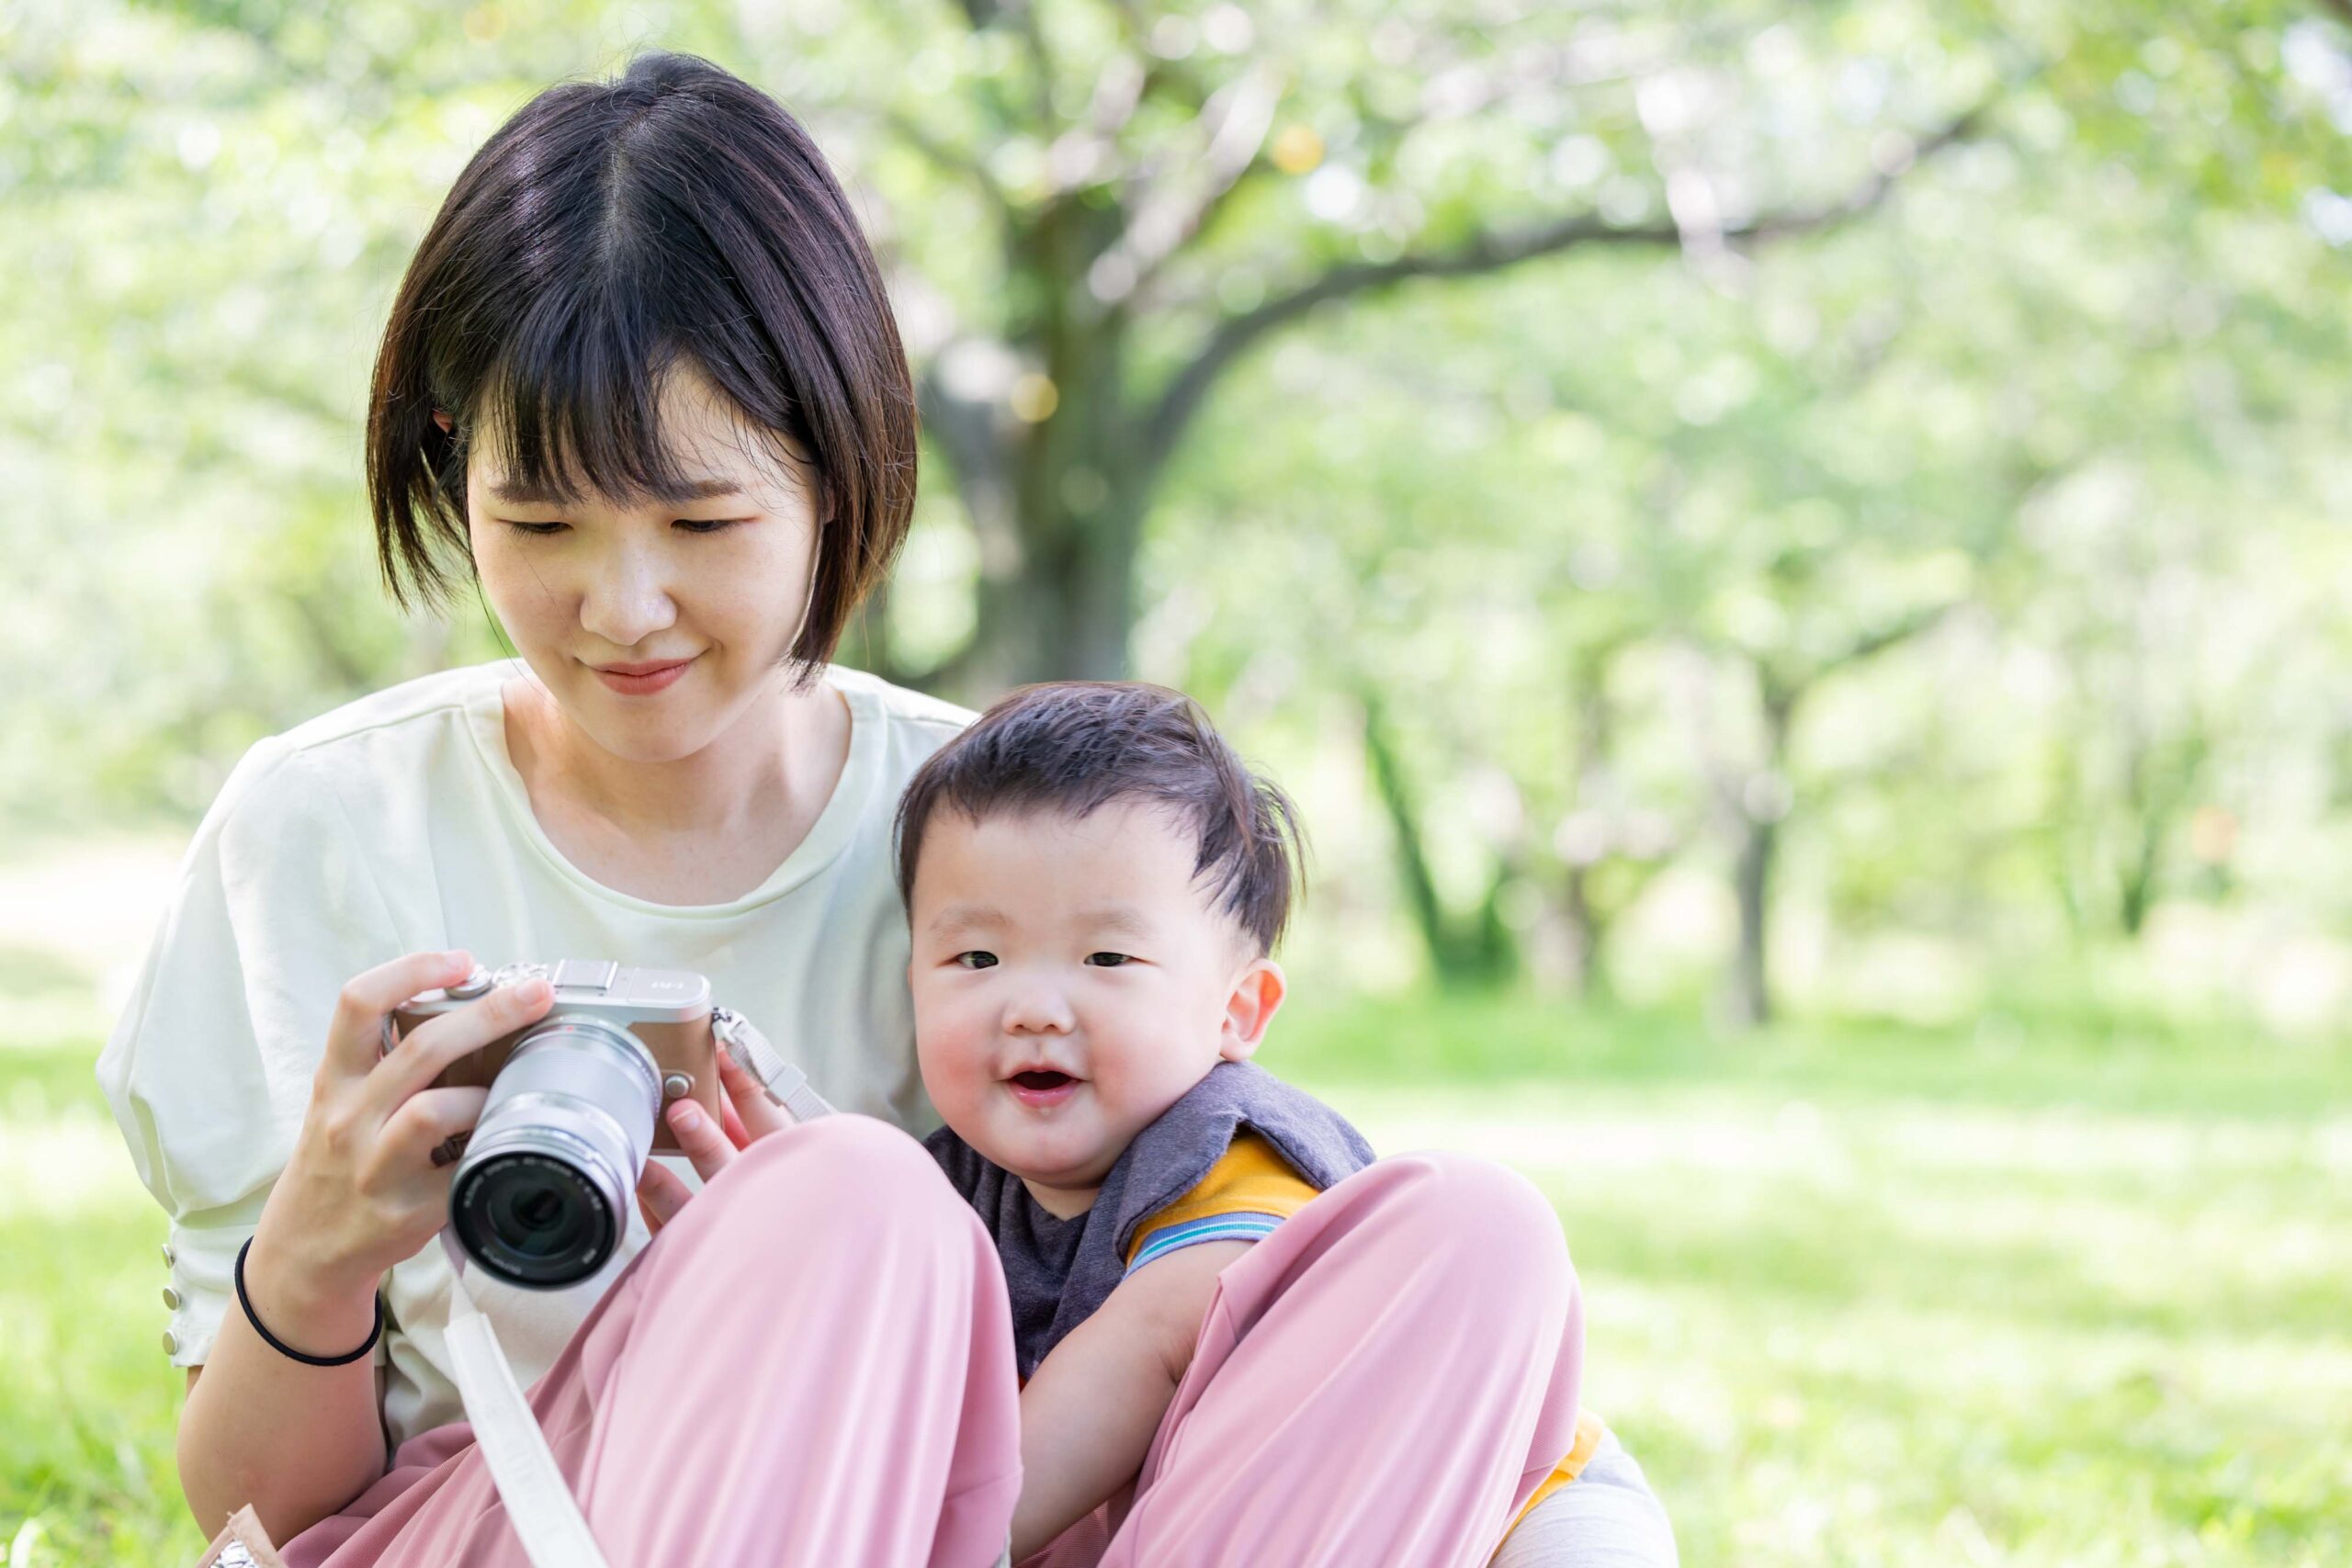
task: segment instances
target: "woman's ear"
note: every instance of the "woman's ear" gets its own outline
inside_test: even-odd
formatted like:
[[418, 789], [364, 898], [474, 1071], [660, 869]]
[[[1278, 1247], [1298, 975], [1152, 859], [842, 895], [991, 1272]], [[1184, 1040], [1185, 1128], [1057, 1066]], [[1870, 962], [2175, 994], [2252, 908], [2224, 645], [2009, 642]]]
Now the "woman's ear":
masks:
[[454, 434], [454, 421], [452, 416], [445, 411], [435, 409], [432, 413], [433, 420], [445, 434]]
[[1269, 956], [1253, 960], [1239, 975], [1230, 993], [1220, 1035], [1220, 1057], [1239, 1063], [1251, 1057], [1287, 993], [1283, 970]]

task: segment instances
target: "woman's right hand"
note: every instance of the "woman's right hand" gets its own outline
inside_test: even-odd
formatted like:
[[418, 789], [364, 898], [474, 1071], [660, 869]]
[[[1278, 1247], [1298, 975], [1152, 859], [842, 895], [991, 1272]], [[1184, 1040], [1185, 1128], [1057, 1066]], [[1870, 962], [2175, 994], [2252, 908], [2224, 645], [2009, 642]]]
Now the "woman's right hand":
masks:
[[389, 1054], [381, 1050], [385, 1018], [413, 996], [461, 981], [473, 967], [468, 953], [412, 953], [351, 979], [341, 993], [293, 1154], [266, 1202], [248, 1257], [247, 1285], [260, 1314], [278, 1337], [311, 1353], [335, 1354], [364, 1334], [379, 1277], [424, 1246], [446, 1222], [453, 1166], [435, 1166], [432, 1153], [444, 1140], [474, 1125], [489, 1092], [482, 1087], [429, 1087], [453, 1062], [546, 1015], [553, 998], [544, 978], [503, 987], [412, 1029]]

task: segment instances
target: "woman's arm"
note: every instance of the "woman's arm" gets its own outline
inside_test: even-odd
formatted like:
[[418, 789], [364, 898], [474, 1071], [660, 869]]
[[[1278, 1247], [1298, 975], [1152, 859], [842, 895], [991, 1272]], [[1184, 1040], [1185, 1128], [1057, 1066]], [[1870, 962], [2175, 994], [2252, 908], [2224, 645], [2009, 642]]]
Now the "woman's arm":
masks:
[[[240, 1314], [225, 1318], [207, 1364], [187, 1369], [187, 1402], [177, 1428], [176, 1455], [184, 1495], [203, 1532], [216, 1534], [230, 1514], [250, 1502], [271, 1540], [283, 1542], [349, 1502], [383, 1472], [387, 1457], [379, 1409], [380, 1373], [368, 1359], [334, 1368], [313, 1368], [288, 1359], [263, 1343]], [[260, 1257], [248, 1259], [248, 1287], [274, 1332], [300, 1348], [356, 1346], [373, 1320], [371, 1301], [318, 1303], [311, 1314], [299, 1312], [286, 1294], [269, 1288]]]
[[[472, 965], [465, 953], [421, 953], [386, 964], [351, 981], [342, 991], [291, 1158], [270, 1190], [246, 1257], [245, 1280], [253, 1312], [278, 1339], [309, 1355], [337, 1356], [365, 1342], [375, 1318], [374, 1296], [382, 1273], [428, 1243], [446, 1221], [452, 1168], [433, 1164], [432, 1150], [479, 1116], [485, 1089], [429, 1087], [453, 1061], [546, 1013], [553, 996], [543, 981], [505, 987], [414, 1029], [390, 1053], [380, 1053], [383, 1017], [414, 994], [463, 978]], [[382, 1472], [386, 1458], [375, 1371], [366, 1357], [339, 1367], [316, 1367], [284, 1356], [264, 1341], [241, 1306], [228, 1312], [199, 1377], [192, 1371], [175, 1447], [184, 1493], [201, 1529], [213, 1534], [237, 1507], [250, 1504], [273, 1540], [288, 1540], [354, 1498]]]
[[1158, 1259], [1122, 1281], [1100, 1309], [1069, 1333], [1042, 1361], [1020, 1395], [1023, 1488], [1012, 1523], [1012, 1556], [1016, 1561], [1044, 1546], [1135, 1478], [1188, 1366], [1220, 1271], [1247, 1250], [1250, 1241], [1197, 1243]]

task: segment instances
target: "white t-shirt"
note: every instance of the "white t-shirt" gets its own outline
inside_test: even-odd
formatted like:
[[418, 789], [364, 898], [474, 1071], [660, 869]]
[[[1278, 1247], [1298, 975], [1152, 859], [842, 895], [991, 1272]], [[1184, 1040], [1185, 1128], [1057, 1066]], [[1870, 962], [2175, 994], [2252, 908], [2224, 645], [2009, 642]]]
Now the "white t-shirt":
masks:
[[[756, 890], [719, 906], [662, 906], [605, 887], [569, 863], [539, 827], [506, 748], [502, 688], [523, 667], [506, 660], [429, 676], [358, 701], [252, 748], [198, 829], [144, 968], [97, 1068], [142, 1180], [171, 1215], [169, 1283], [176, 1297], [165, 1342], [174, 1365], [204, 1363], [232, 1298], [232, 1265], [294, 1145], [340, 987], [362, 971], [408, 952], [463, 947], [486, 964], [577, 956], [705, 973], [718, 999], [751, 1018], [831, 1103], [924, 1133], [938, 1122], [919, 1082], [906, 978], [910, 942], [891, 865], [891, 822], [904, 782], [971, 714], [853, 670], [826, 671], [852, 713], [849, 752], [837, 785], [806, 838]], [[396, 1443], [462, 1415], [443, 1341], [449, 1277], [440, 1247], [431, 1244], [386, 1277], [385, 1421]], [[632, 1203], [628, 1234], [605, 1272], [568, 1292], [527, 1292], [471, 1272], [468, 1282], [526, 1387], [545, 1371], [647, 1232]]]

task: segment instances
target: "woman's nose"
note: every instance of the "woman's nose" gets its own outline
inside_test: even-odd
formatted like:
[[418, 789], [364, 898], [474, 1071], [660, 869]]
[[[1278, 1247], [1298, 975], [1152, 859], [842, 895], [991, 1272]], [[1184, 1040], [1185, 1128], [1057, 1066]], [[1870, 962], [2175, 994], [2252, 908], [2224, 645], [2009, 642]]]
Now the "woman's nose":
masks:
[[616, 649], [630, 649], [675, 623], [678, 615], [660, 551], [635, 547], [616, 547], [594, 565], [582, 602], [579, 619], [583, 629]]

